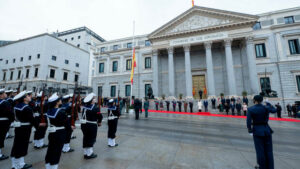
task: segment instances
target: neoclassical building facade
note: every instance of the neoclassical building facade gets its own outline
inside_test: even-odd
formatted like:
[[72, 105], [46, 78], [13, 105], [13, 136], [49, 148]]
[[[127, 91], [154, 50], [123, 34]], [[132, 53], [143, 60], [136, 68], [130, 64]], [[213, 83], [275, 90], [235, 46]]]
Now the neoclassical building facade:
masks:
[[203, 7], [195, 6], [149, 34], [135, 37], [135, 43], [132, 45], [132, 37], [108, 41], [97, 46], [96, 58], [96, 72], [92, 84], [94, 91], [105, 97], [130, 96], [130, 71], [132, 60], [132, 46], [136, 46], [137, 67], [135, 71], [133, 89], [133, 95], [140, 98], [145, 96], [147, 90], [151, 85], [155, 96], [170, 96], [199, 97], [198, 90], [207, 91], [204, 97], [217, 96], [223, 93], [227, 96], [241, 96], [244, 90], [250, 95], [257, 94], [262, 90], [269, 89], [278, 92], [278, 101], [289, 102], [300, 100], [300, 48], [299, 44], [300, 36], [300, 7], [271, 12], [257, 15], [252, 15]]

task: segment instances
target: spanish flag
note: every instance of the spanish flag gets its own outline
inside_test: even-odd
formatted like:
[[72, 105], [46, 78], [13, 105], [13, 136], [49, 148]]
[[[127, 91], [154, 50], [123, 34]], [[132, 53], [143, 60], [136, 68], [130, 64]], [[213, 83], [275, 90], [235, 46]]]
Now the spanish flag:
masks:
[[131, 73], [130, 80], [131, 80], [131, 84], [133, 84], [134, 69], [136, 66], [135, 50], [135, 49], [134, 47], [133, 50], [132, 63]]
[[194, 7], [194, 0], [192, 0], [192, 7]]

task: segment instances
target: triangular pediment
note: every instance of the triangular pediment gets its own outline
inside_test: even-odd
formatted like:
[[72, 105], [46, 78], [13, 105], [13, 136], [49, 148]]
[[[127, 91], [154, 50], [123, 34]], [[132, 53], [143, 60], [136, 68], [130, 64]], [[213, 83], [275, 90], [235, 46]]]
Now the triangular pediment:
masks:
[[221, 10], [195, 6], [177, 17], [161, 27], [153, 32], [149, 35], [149, 39], [153, 39], [162, 37], [166, 37], [181, 34], [191, 33], [205, 30], [222, 28], [224, 27], [237, 25], [244, 24], [254, 23], [258, 18], [257, 16], [239, 13]]

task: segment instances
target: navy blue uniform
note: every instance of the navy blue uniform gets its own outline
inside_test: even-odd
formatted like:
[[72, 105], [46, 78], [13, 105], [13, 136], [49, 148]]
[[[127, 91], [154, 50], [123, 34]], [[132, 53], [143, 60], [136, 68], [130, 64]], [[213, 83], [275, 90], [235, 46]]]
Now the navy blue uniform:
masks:
[[[41, 123], [42, 121], [41, 106], [40, 108], [41, 103], [39, 99], [38, 101], [35, 102], [35, 105], [33, 110], [34, 112], [34, 118], [36, 122], [37, 123]], [[37, 140], [44, 139], [46, 133], [47, 127], [47, 126], [48, 125], [44, 126], [39, 126], [36, 130], [34, 134], [34, 140]], [[44, 113], [43, 114], [44, 122], [47, 124], [47, 118], [46, 114]], [[45, 104], [43, 106], [43, 112], [48, 112], [47, 111], [46, 101]]]
[[83, 133], [83, 148], [88, 148], [93, 147], [96, 141], [98, 127], [98, 123], [101, 123], [103, 118], [102, 114], [100, 113], [100, 109], [95, 104], [91, 104], [83, 107], [83, 114], [82, 112], [83, 117], [86, 121], [86, 123], [85, 124], [81, 124], [81, 129]]
[[15, 134], [14, 141], [11, 153], [11, 157], [18, 158], [19, 158], [23, 157], [27, 155], [29, 141], [31, 133], [32, 126], [35, 126], [33, 127], [37, 128], [39, 124], [35, 122], [32, 109], [27, 104], [23, 103], [18, 103], [14, 108], [16, 117], [16, 121], [21, 122], [21, 126], [19, 127], [15, 127]]
[[11, 104], [6, 100], [0, 99], [0, 149], [4, 147], [4, 142], [6, 135], [9, 130], [11, 122], [14, 120], [14, 115], [11, 108]]
[[118, 119], [120, 115], [120, 112], [118, 107], [116, 106], [110, 106], [108, 109], [108, 138], [113, 139], [115, 139], [116, 135], [117, 127], [118, 123]]
[[271, 134], [274, 133], [268, 124], [269, 118], [269, 113], [276, 113], [276, 109], [268, 103], [267, 106], [262, 105], [262, 104], [258, 104], [248, 108], [247, 119], [247, 126], [249, 133], [253, 133], [254, 145], [255, 145], [257, 160], [258, 165], [259, 163], [260, 169], [273, 169], [274, 167], [273, 151], [272, 144], [272, 138]]
[[48, 109], [47, 116], [49, 119], [50, 127], [55, 126], [57, 131], [49, 133], [48, 137], [49, 143], [45, 159], [46, 164], [55, 165], [59, 163], [62, 150], [65, 141], [66, 135], [66, 130], [70, 127], [67, 123], [67, 116], [64, 110], [64, 109], [57, 108], [53, 108], [49, 110]]
[[67, 116], [67, 125], [70, 127], [66, 128], [66, 139], [64, 143], [66, 144], [70, 143], [71, 138], [73, 130], [71, 126], [72, 119], [71, 104], [72, 103], [65, 103], [64, 105], [63, 103], [61, 108], [64, 109]]

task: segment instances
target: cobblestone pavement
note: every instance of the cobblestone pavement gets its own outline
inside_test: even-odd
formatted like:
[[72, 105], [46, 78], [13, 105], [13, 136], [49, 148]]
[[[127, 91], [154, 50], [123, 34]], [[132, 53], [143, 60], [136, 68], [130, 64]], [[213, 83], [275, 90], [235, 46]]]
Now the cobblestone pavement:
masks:
[[[105, 120], [102, 127], [99, 127], [97, 141], [94, 148], [95, 153], [98, 154], [98, 158], [87, 161], [83, 159], [82, 144], [82, 134], [80, 129], [75, 130], [76, 139], [71, 141], [71, 145], [75, 152], [62, 155], [59, 167], [61, 169], [148, 169], [210, 169], [251, 169], [256, 164], [254, 147], [252, 138], [247, 132], [245, 119], [236, 119], [220, 117], [195, 116], [187, 115], [150, 113], [150, 117], [145, 120], [143, 112], [141, 119], [136, 122], [133, 115], [123, 115], [119, 121], [117, 142], [120, 144], [117, 148], [108, 148], [106, 139], [107, 127]], [[273, 136], [275, 163], [275, 169], [295, 169], [300, 167], [300, 123], [276, 121], [271, 121], [270, 124], [275, 132]], [[33, 164], [33, 169], [39, 169], [44, 168], [44, 160], [46, 149], [40, 150], [34, 150], [32, 143], [29, 147], [29, 152], [25, 159], [26, 162]], [[6, 140], [6, 146], [3, 151], [4, 154], [9, 154], [11, 149], [13, 138]], [[0, 161], [0, 169], [8, 169], [11, 167], [10, 160]]]

